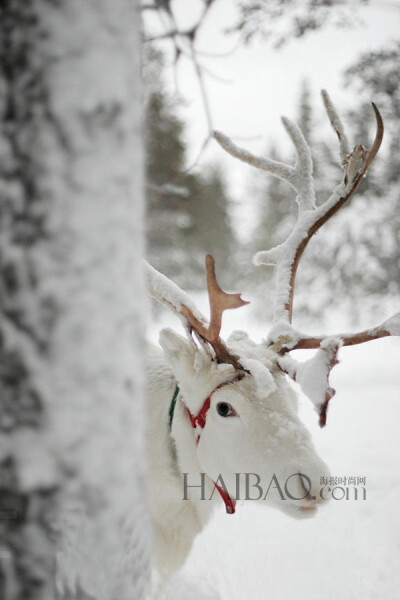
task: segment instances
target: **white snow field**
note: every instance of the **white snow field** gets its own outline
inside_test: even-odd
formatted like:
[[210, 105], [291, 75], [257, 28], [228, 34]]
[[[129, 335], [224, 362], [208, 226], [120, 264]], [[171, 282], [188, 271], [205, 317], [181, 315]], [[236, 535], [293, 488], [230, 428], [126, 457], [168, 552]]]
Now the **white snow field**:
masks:
[[[366, 499], [332, 500], [311, 519], [294, 520], [280, 512], [257, 502], [239, 502], [235, 515], [226, 515], [221, 507], [207, 528], [196, 540], [185, 567], [171, 583], [165, 600], [269, 599], [278, 600], [398, 600], [400, 585], [400, 520], [399, 516], [400, 502], [400, 338], [386, 338], [355, 347], [340, 349], [340, 364], [332, 371], [331, 382], [337, 393], [331, 401], [326, 429], [320, 429], [311, 402], [302, 396], [300, 404], [301, 416], [311, 431], [320, 455], [329, 465], [332, 477], [365, 477], [366, 495]], [[222, 334], [225, 338], [233, 328], [246, 330], [256, 341], [268, 333], [268, 324], [261, 326], [249, 320], [247, 308], [227, 313]], [[157, 331], [164, 326], [173, 327], [178, 333], [181, 328], [178, 320], [164, 311], [159, 322], [150, 326], [149, 339], [157, 341]], [[202, 297], [196, 296], [196, 304], [207, 315], [206, 303]], [[377, 317], [376, 325], [388, 316], [384, 314]], [[335, 330], [342, 331], [343, 317]], [[307, 352], [299, 351], [296, 358], [302, 355], [306, 358]]]

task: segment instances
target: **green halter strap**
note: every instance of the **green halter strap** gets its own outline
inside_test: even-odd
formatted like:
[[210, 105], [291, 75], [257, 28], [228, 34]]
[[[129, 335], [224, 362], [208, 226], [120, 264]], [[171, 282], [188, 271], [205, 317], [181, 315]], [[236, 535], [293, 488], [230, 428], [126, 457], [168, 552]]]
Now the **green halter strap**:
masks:
[[169, 427], [171, 430], [175, 408], [180, 389], [178, 385], [176, 385], [175, 391], [170, 405], [169, 412]]

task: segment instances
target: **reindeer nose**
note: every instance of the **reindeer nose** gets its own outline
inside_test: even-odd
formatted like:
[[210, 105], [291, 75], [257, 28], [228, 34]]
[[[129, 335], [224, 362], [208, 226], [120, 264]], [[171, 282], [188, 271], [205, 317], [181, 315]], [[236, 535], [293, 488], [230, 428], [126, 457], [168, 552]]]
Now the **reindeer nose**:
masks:
[[303, 474], [299, 472], [295, 482], [299, 493], [298, 498], [299, 496], [298, 508], [302, 511], [315, 511], [317, 507], [324, 504], [327, 500], [320, 494], [319, 479]]
[[[299, 508], [303, 511], [311, 511], [316, 510], [318, 506], [325, 504], [327, 500], [321, 493], [321, 489], [318, 485], [319, 481], [311, 480], [311, 486], [306, 485], [303, 477], [299, 477], [300, 486], [305, 494], [306, 494]], [[307, 484], [309, 483], [307, 480]]]

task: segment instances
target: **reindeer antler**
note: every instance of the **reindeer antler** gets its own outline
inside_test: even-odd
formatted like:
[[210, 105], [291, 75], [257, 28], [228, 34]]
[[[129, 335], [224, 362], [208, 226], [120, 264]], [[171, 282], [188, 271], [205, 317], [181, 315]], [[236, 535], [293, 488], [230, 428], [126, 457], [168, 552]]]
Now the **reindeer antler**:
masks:
[[184, 324], [196, 332], [204, 340], [210, 344], [214, 350], [218, 362], [232, 364], [237, 370], [244, 370], [237, 357], [230, 352], [220, 337], [223, 312], [228, 309], [238, 308], [249, 303], [241, 298], [240, 294], [228, 294], [221, 289], [217, 281], [215, 273], [215, 261], [211, 255], [207, 255], [206, 262], [207, 283], [210, 307], [210, 322], [208, 326], [206, 320], [197, 309], [189, 296], [174, 283], [145, 262], [149, 294], [174, 312], [184, 318]]
[[[298, 265], [305, 249], [312, 236], [354, 195], [380, 147], [384, 130], [382, 118], [376, 105], [372, 103], [377, 125], [375, 140], [370, 150], [358, 144], [352, 152], [341, 120], [327, 92], [322, 90], [322, 99], [331, 124], [339, 139], [341, 161], [344, 172], [343, 182], [335, 188], [330, 198], [319, 206], [315, 207], [315, 194], [312, 173], [313, 167], [310, 149], [300, 129], [286, 117], [281, 120], [295, 147], [297, 159], [294, 167], [269, 159], [257, 157], [238, 147], [227, 136], [214, 131], [214, 137], [226, 151], [235, 157], [286, 181], [297, 191], [298, 219], [292, 232], [282, 244], [270, 250], [258, 252], [252, 260], [257, 265], [275, 265], [277, 274], [277, 285], [274, 324], [266, 342], [278, 355], [277, 362], [281, 369], [301, 384], [303, 391], [314, 403], [320, 415], [320, 426], [325, 425], [328, 402], [335, 393], [329, 384], [329, 373], [337, 361], [338, 350], [343, 345], [353, 345], [391, 335], [400, 335], [400, 313], [375, 328], [354, 334], [312, 337], [296, 332], [291, 325], [292, 319], [294, 287]], [[310, 360], [300, 364], [287, 354], [291, 349], [318, 348], [316, 355]]]
[[210, 343], [218, 339], [220, 333], [222, 321], [222, 315], [224, 310], [238, 308], [250, 303], [248, 301], [244, 301], [239, 293], [233, 294], [225, 293], [220, 287], [217, 281], [215, 273], [215, 260], [211, 255], [207, 255], [206, 260], [207, 282], [210, 306], [210, 324], [206, 338]]
[[355, 193], [363, 177], [378, 151], [383, 137], [383, 121], [375, 104], [372, 105], [375, 113], [377, 124], [377, 134], [373, 145], [368, 152], [362, 145], [356, 145], [352, 153], [349, 153], [349, 147], [342, 123], [326, 91], [322, 92], [325, 107], [331, 123], [339, 138], [342, 163], [345, 172], [343, 183], [336, 188], [330, 198], [317, 208], [315, 206], [315, 193], [312, 174], [313, 167], [310, 149], [299, 127], [284, 116], [282, 122], [295, 147], [297, 159], [294, 167], [274, 160], [257, 157], [238, 147], [226, 136], [219, 132], [214, 132], [214, 137], [227, 152], [237, 158], [288, 182], [298, 193], [297, 199], [299, 212], [296, 224], [292, 232], [283, 244], [267, 251], [258, 252], [253, 260], [256, 265], [275, 265], [277, 270], [277, 295], [274, 320], [292, 322], [293, 298], [295, 281], [298, 265], [305, 249], [311, 238], [327, 220], [337, 212]]

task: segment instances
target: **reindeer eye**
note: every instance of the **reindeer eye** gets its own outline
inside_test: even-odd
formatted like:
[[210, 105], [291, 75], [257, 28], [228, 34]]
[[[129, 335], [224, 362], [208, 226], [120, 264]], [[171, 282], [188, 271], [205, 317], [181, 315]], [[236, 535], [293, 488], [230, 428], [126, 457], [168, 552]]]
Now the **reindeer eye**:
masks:
[[234, 410], [230, 404], [223, 402], [217, 404], [217, 411], [220, 416], [224, 417], [235, 416], [236, 414], [235, 410]]

